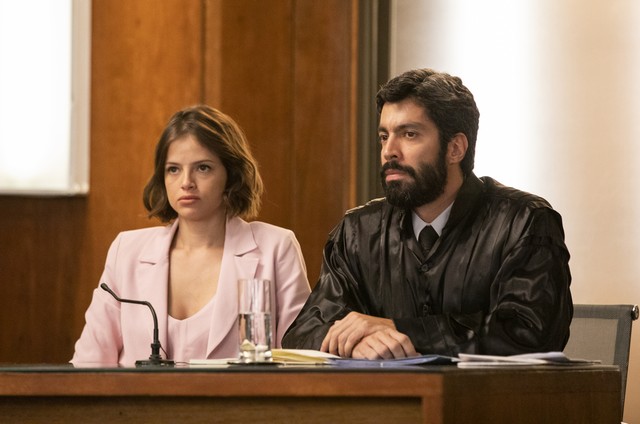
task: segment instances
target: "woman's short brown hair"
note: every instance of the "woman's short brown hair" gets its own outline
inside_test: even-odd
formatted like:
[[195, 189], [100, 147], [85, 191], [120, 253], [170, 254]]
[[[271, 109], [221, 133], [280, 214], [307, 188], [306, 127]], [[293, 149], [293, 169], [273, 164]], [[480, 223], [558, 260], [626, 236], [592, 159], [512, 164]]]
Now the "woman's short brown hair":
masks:
[[263, 187], [256, 160], [252, 156], [245, 134], [232, 118], [210, 106], [198, 105], [178, 111], [171, 117], [156, 146], [154, 172], [143, 191], [143, 202], [149, 217], [157, 217], [165, 223], [177, 218], [177, 212], [169, 205], [164, 179], [166, 161], [169, 147], [172, 142], [190, 134], [204, 147], [219, 157], [227, 172], [227, 181], [224, 196], [227, 214], [247, 219], [256, 217], [259, 211]]

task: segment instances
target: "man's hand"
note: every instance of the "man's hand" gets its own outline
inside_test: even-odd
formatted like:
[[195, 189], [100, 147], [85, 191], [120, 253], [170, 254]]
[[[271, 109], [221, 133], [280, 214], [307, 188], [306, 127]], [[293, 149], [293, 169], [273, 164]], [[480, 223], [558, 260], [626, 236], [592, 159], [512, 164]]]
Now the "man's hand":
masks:
[[[413, 346], [407, 336], [397, 331], [392, 320], [351, 312], [344, 319], [336, 321], [329, 330], [319, 350], [345, 357], [351, 357], [354, 353], [363, 358], [374, 359], [413, 356], [417, 355]], [[362, 346], [358, 345], [363, 342]]]
[[352, 352], [352, 357], [358, 359], [392, 359], [410, 357], [419, 355], [416, 351], [408, 336], [393, 329], [385, 329], [374, 333], [362, 339], [355, 347]]

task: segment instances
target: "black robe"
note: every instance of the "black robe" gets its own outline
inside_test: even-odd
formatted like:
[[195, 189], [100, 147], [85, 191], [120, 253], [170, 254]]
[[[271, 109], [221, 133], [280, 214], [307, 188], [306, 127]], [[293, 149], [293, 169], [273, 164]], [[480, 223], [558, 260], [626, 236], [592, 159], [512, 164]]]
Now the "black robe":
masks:
[[565, 245], [561, 218], [544, 199], [500, 184], [488, 177], [478, 178], [472, 175], [467, 177], [454, 202], [448, 222], [428, 256], [424, 257], [413, 232], [411, 212], [392, 206], [384, 199], [377, 199], [347, 212], [344, 218], [332, 231], [325, 247], [320, 278], [300, 313], [283, 338], [283, 347], [319, 349], [329, 327], [352, 311], [393, 319], [397, 329], [409, 337], [418, 352], [456, 356], [459, 352], [502, 355], [563, 350], [568, 339], [573, 310], [570, 287], [569, 253]]

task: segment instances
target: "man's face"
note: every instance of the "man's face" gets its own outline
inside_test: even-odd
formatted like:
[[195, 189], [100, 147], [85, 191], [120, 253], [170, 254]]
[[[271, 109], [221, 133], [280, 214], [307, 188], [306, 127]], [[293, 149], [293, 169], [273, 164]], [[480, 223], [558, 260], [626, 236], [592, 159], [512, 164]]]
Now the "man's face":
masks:
[[411, 209], [432, 202], [443, 194], [447, 180], [447, 167], [445, 159], [446, 152], [440, 148], [439, 132], [432, 120], [428, 118], [423, 108], [412, 99], [406, 99], [396, 103], [386, 103], [382, 108], [378, 133], [381, 146], [381, 180], [388, 201], [393, 205]]

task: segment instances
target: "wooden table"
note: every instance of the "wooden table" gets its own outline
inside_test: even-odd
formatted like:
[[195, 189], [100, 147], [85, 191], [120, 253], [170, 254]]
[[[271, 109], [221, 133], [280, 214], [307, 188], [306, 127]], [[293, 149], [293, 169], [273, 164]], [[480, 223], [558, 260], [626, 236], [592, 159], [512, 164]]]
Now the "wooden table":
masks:
[[536, 367], [502, 369], [459, 369], [454, 366], [432, 366], [397, 369], [347, 369], [323, 367], [301, 368], [266, 366], [262, 367], [145, 369], [104, 368], [80, 369], [64, 366], [0, 367], [0, 422], [5, 423], [103, 423], [118, 422], [141, 423], [185, 423], [196, 422], [219, 423], [342, 423], [492, 423], [545, 423], [620, 423], [620, 374], [616, 367], [593, 366], [580, 368]]

